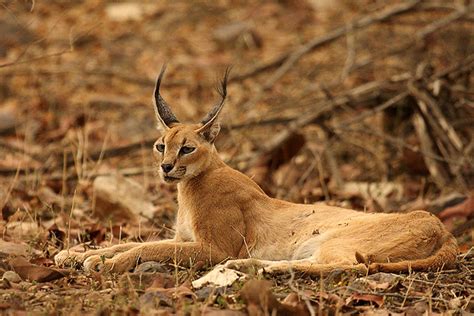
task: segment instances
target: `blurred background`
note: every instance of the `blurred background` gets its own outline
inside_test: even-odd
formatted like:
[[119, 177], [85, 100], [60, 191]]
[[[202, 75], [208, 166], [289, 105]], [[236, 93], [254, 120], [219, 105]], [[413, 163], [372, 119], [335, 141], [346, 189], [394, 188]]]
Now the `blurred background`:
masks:
[[176, 210], [175, 187], [162, 184], [156, 174], [151, 147], [158, 136], [151, 98], [156, 76], [164, 63], [169, 63], [161, 92], [182, 122], [197, 122], [219, 98], [215, 89], [226, 68], [232, 66], [228, 101], [221, 117], [222, 130], [216, 145], [224, 161], [256, 180], [269, 195], [296, 202], [325, 202], [372, 212], [405, 211], [424, 208], [441, 217], [466, 250], [472, 245], [473, 225], [474, 92], [472, 88], [474, 6], [468, 1], [348, 1], [344, 0], [216, 1], [20, 1], [0, 1], [0, 203], [4, 238], [27, 241], [49, 258], [61, 248], [83, 242], [99, 244], [125, 238], [144, 240], [172, 236], [172, 221]]

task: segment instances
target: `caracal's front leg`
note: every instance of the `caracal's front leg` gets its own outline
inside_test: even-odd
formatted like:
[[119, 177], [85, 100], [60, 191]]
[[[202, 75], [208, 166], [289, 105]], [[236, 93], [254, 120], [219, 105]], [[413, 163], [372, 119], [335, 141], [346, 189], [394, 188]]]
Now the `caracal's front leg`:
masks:
[[134, 268], [139, 263], [150, 261], [167, 262], [176, 262], [176, 264], [184, 265], [188, 266], [193, 263], [200, 261], [208, 262], [213, 265], [218, 263], [226, 259], [227, 255], [214, 245], [195, 242], [157, 241], [145, 243], [108, 259], [98, 256], [90, 256], [84, 263], [84, 267], [86, 271], [99, 271], [118, 273], [124, 273]]
[[105, 248], [90, 250], [83, 252], [78, 252], [70, 250], [63, 250], [58, 253], [54, 258], [55, 264], [59, 266], [66, 266], [73, 265], [77, 263], [81, 264], [88, 258], [92, 256], [99, 256], [105, 258], [110, 258], [119, 253], [127, 251], [142, 244], [143, 243], [126, 243]]

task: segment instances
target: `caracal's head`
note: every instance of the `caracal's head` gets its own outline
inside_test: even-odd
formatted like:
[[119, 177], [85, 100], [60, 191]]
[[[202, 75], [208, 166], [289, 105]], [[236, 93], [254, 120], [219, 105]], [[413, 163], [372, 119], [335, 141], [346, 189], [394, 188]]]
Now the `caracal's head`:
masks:
[[220, 128], [217, 119], [223, 107], [227, 92], [226, 88], [229, 70], [227, 70], [218, 90], [221, 98], [201, 122], [197, 124], [190, 124], [180, 123], [160, 94], [160, 85], [166, 68], [164, 65], [157, 80], [154, 94], [155, 110], [158, 122], [158, 127], [162, 132], [161, 136], [155, 143], [153, 147], [153, 151], [159, 163], [159, 172], [162, 179], [168, 183], [177, 183], [181, 181], [195, 177], [205, 170], [209, 165], [212, 158], [212, 154], [215, 150], [214, 141], [219, 132]]

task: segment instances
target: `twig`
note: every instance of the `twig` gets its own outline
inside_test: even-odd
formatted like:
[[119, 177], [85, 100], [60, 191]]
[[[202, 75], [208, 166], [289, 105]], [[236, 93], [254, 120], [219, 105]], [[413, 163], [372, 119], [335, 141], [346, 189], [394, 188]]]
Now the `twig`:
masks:
[[434, 287], [436, 286], [443, 269], [445, 265], [444, 262], [443, 264], [439, 270], [437, 272], [436, 278], [431, 287], [428, 293], [429, 293], [430, 297], [432, 295]]
[[459, 152], [463, 150], [463, 144], [460, 138], [452, 126], [448, 122], [439, 108], [439, 106], [434, 98], [425, 91], [417, 86], [413, 83], [408, 83], [408, 89], [411, 95], [415, 97], [418, 101], [419, 108], [428, 120], [439, 137], [443, 139], [447, 143], [451, 143], [454, 148]]
[[449, 179], [446, 172], [441, 164], [437, 161], [431, 158], [434, 154], [434, 146], [428, 133], [426, 125], [423, 118], [419, 113], [415, 113], [413, 119], [413, 125], [418, 136], [420, 142], [421, 150], [425, 153], [429, 153], [429, 155], [424, 155], [423, 157], [428, 170], [438, 187], [441, 188], [445, 187], [446, 183], [445, 179]]
[[355, 41], [355, 36], [353, 30], [353, 26], [351, 23], [347, 25], [349, 30], [346, 36], [347, 54], [346, 60], [342, 71], [339, 79], [341, 83], [347, 76], [348, 76], [354, 64], [356, 58]]
[[288, 287], [300, 297], [304, 301], [307, 308], [310, 314], [310, 316], [315, 316], [316, 314], [314, 309], [310, 302], [310, 300], [305, 293], [300, 291], [296, 288], [294, 284], [295, 274], [293, 270], [290, 265], [289, 274], [290, 272], [290, 278], [288, 282]]
[[452, 13], [446, 17], [435, 22], [431, 24], [424, 28], [416, 34], [417, 38], [423, 38], [437, 30], [443, 27], [448, 25], [454, 21], [460, 18], [473, 11], [474, 9], [474, 5], [471, 4], [471, 5], [463, 7], [463, 8], [457, 11]]
[[246, 248], [247, 253], [248, 257], [248, 258], [252, 258], [252, 256], [250, 250], [250, 249], [246, 240], [245, 234], [244, 236], [239, 230], [238, 230], [233, 226], [231, 226], [232, 229], [238, 233], [241, 237]]
[[474, 246], [470, 248], [465, 254], [461, 255], [461, 258], [462, 260], [472, 258], [474, 257]]
[[409, 284], [405, 294], [404, 297], [403, 301], [401, 305], [402, 309], [403, 308], [405, 304], [407, 299], [413, 283], [414, 282], [414, 278], [412, 275], [412, 277]]

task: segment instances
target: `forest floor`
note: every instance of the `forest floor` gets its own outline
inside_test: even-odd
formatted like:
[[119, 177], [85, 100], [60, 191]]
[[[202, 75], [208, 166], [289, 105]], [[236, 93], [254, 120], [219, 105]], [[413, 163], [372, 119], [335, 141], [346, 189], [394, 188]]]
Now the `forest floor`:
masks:
[[[462, 6], [459, 1], [292, 1], [242, 1], [231, 5], [226, 1], [54, 1], [0, 1], [0, 229], [0, 312], [13, 315], [32, 314], [195, 314], [306, 315], [335, 314], [465, 314], [474, 312], [474, 93], [472, 88], [474, 60], [473, 6]], [[232, 65], [229, 97], [221, 119], [222, 129], [215, 146], [226, 163], [252, 177], [271, 196], [299, 203], [323, 202], [368, 212], [387, 212], [425, 209], [438, 216], [458, 240], [460, 251], [457, 269], [403, 274], [358, 275], [349, 271], [335, 271], [324, 278], [291, 273], [275, 277], [250, 272], [229, 286], [193, 287], [192, 282], [206, 274], [207, 267], [186, 268], [175, 265], [149, 264], [124, 275], [106, 275], [56, 267], [52, 258], [62, 249], [103, 247], [123, 242], [158, 240], [173, 236], [173, 222], [177, 208], [175, 187], [159, 181], [151, 148], [158, 135], [151, 98], [156, 76], [164, 62], [169, 64], [161, 93], [182, 121], [199, 121], [217, 100], [216, 84], [228, 66]]]

